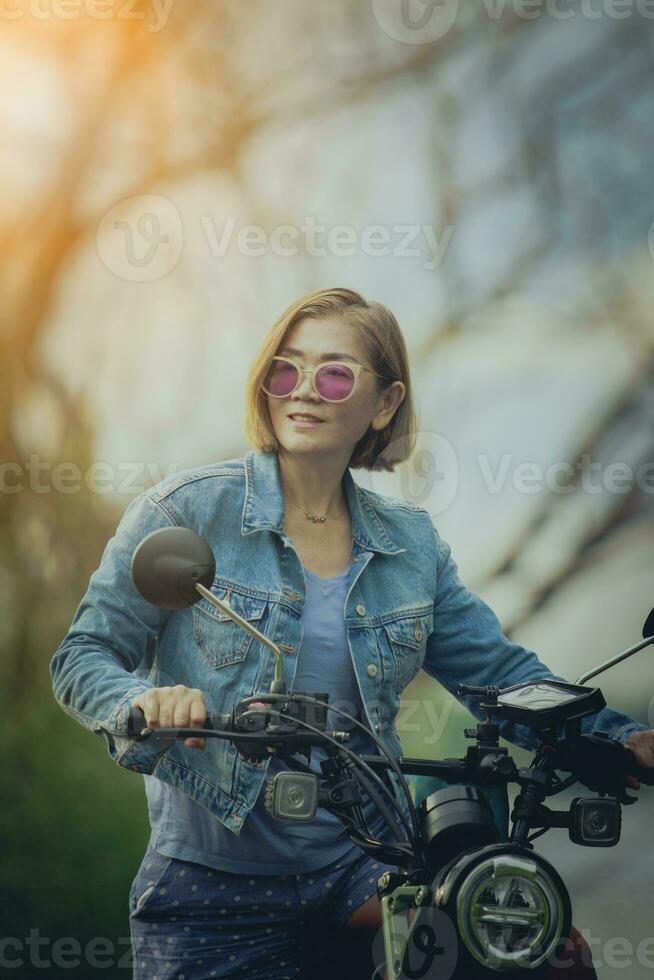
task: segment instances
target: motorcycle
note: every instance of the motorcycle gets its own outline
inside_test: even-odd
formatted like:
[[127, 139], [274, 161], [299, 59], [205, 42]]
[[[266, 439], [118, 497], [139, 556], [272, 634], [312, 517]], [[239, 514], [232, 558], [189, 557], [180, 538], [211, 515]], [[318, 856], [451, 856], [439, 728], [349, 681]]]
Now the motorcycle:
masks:
[[[566, 828], [573, 844], [591, 847], [615, 847], [621, 836], [621, 807], [638, 799], [626, 791], [635, 777], [641, 784], [654, 785], [654, 770], [638, 767], [631, 751], [605, 733], [581, 734], [582, 719], [601, 710], [606, 703], [600, 689], [584, 683], [654, 641], [654, 609], [646, 619], [642, 640], [579, 678], [575, 684], [541, 678], [504, 688], [459, 686], [458, 694], [476, 696], [483, 719], [464, 734], [473, 741], [462, 758], [434, 760], [391, 756], [381, 739], [350, 714], [330, 706], [327, 692], [286, 692], [280, 648], [211, 592], [216, 564], [208, 542], [186, 527], [160, 529], [145, 537], [133, 554], [132, 575], [137, 589], [148, 601], [170, 610], [188, 607], [204, 597], [263, 644], [275, 658], [275, 673], [269, 689], [241, 699], [229, 713], [208, 716], [202, 737], [228, 739], [246, 760], [261, 762], [274, 755], [289, 767], [266, 781], [265, 805], [274, 820], [311, 821], [320, 806], [337, 815], [349, 836], [363, 851], [398, 869], [381, 875], [376, 885], [381, 908], [383, 941], [375, 948], [375, 977], [393, 980], [421, 977], [463, 980], [502, 976], [545, 978], [571, 930], [571, 899], [559, 872], [533, 848], [533, 840], [553, 828]], [[530, 727], [538, 736], [538, 747], [529, 765], [517, 766], [506, 747], [499, 746], [499, 717]], [[366, 730], [377, 746], [380, 754], [359, 756], [347, 749], [348, 731], [326, 730], [327, 710]], [[141, 709], [131, 708], [127, 734], [136, 739], [181, 739], [198, 734], [198, 728], [147, 728]], [[508, 839], [502, 839], [488, 796], [500, 792], [508, 803], [507, 786], [517, 784]], [[393, 839], [381, 841], [371, 836], [362, 811], [365, 792], [383, 817]], [[415, 807], [405, 776], [437, 777], [444, 784]], [[578, 782], [598, 795], [575, 797], [567, 810], [549, 808], [544, 802]], [[319, 774], [310, 768], [312, 746], [322, 746], [327, 753]]]

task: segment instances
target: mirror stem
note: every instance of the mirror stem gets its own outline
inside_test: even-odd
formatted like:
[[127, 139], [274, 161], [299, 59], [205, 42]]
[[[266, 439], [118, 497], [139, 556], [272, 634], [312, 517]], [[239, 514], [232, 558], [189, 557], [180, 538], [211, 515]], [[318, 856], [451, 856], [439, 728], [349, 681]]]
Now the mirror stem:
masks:
[[576, 684], [584, 685], [587, 681], [603, 671], [625, 659], [651, 643], [654, 642], [654, 636], [650, 636], [641, 641], [600, 665], [583, 674], [577, 679]]

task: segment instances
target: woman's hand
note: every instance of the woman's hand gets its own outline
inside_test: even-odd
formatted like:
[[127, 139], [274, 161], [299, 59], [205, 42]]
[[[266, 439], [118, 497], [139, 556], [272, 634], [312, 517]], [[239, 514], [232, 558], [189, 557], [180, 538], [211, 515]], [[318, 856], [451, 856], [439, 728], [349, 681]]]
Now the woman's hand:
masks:
[[638, 765], [648, 768], [654, 768], [654, 730], [634, 731], [623, 743], [626, 747], [630, 749], [634, 755]]
[[[144, 713], [147, 726], [153, 728], [180, 727], [202, 727], [207, 717], [207, 712], [202, 693], [199, 689], [186, 687], [181, 684], [148, 689], [132, 701], [132, 706], [140, 708]], [[205, 749], [206, 739], [189, 737], [184, 739], [184, 745], [192, 748]]]
[[[654, 730], [635, 731], [622, 743], [625, 747], [631, 750], [638, 765], [647, 768], [654, 768]], [[640, 788], [640, 784], [636, 777], [629, 777], [630, 785], [636, 788]]]

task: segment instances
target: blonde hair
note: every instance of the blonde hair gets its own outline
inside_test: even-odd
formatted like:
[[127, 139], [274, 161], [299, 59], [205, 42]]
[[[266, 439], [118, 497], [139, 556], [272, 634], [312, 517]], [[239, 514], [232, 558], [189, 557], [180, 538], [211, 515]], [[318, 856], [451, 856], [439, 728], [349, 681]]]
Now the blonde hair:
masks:
[[384, 429], [377, 431], [370, 428], [354, 447], [348, 466], [354, 469], [358, 468], [393, 471], [395, 465], [406, 460], [415, 448], [416, 420], [406, 345], [396, 318], [386, 306], [375, 302], [367, 302], [358, 292], [345, 288], [328, 288], [311, 293], [298, 300], [285, 310], [268, 332], [251, 366], [247, 379], [245, 428], [247, 439], [257, 449], [264, 452], [277, 452], [279, 446], [271, 423], [267, 398], [261, 387], [272, 360], [290, 328], [305, 317], [319, 319], [336, 315], [352, 326], [357, 332], [371, 367], [380, 377], [375, 380], [380, 391], [398, 379], [405, 384], [405, 397]]

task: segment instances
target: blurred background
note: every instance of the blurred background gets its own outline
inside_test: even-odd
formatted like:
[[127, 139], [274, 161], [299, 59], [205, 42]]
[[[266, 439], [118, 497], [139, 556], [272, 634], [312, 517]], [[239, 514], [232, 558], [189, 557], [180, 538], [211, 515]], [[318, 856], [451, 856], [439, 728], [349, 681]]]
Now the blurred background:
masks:
[[[654, 8], [635, 0], [437, 2], [413, 0], [231, 2], [227, 0], [16, 0], [2, 4], [1, 23], [0, 272], [0, 694], [4, 791], [0, 815], [1, 975], [130, 977], [127, 895], [149, 834], [142, 778], [111, 763], [106, 747], [63, 713], [53, 700], [48, 666], [129, 499], [173, 471], [244, 454], [244, 381], [256, 347], [284, 307], [309, 290], [348, 285], [394, 310], [407, 340], [419, 413], [417, 451], [395, 474], [353, 473], [358, 483], [426, 507], [452, 549], [464, 581], [491, 604], [508, 634], [570, 680], [637, 640], [654, 597], [654, 300], [651, 160], [654, 152]], [[654, 803], [646, 788], [638, 805], [624, 809], [623, 841], [612, 851], [582, 850], [556, 829], [536, 845], [563, 871], [576, 905], [574, 923], [591, 935], [600, 978], [650, 978], [654, 970], [651, 831]], [[406, 755], [462, 755], [469, 716], [423, 673], [408, 688], [398, 726]], [[646, 650], [598, 679], [610, 705], [654, 727], [654, 655]], [[95, 951], [78, 959], [65, 937]]]

